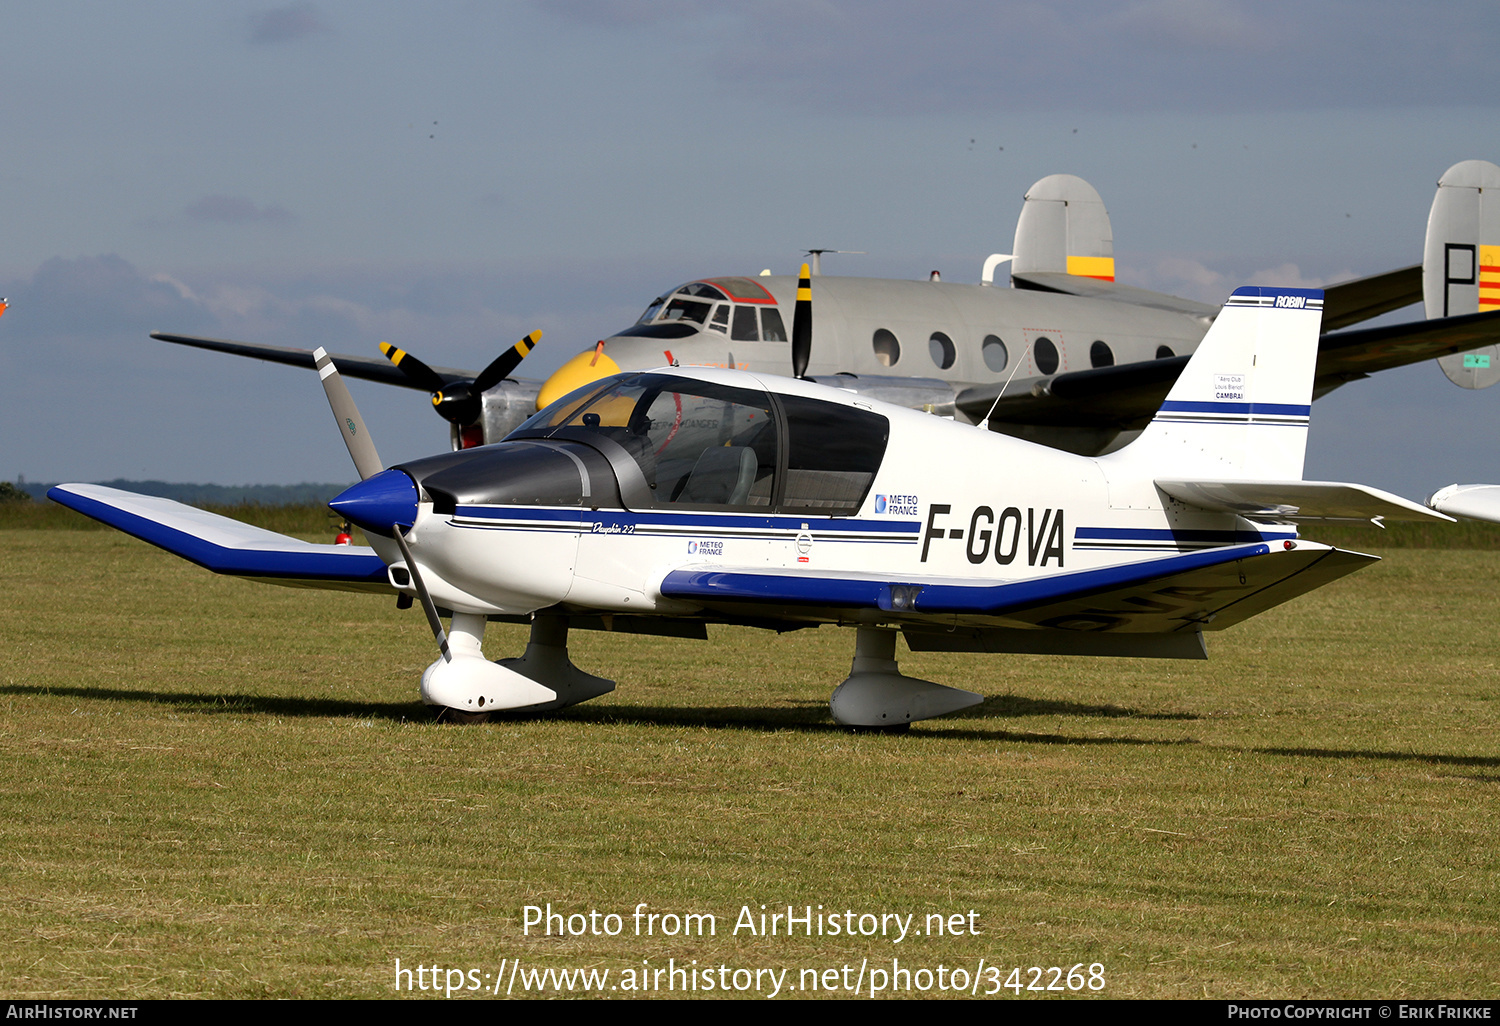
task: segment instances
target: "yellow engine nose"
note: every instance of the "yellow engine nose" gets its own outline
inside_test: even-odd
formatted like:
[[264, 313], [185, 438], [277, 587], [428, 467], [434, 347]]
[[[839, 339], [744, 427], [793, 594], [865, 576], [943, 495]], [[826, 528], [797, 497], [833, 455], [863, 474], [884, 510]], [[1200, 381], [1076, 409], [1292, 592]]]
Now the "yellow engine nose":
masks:
[[547, 379], [538, 393], [536, 408], [540, 410], [565, 395], [594, 381], [621, 372], [618, 364], [604, 352], [602, 348], [585, 351], [572, 358]]

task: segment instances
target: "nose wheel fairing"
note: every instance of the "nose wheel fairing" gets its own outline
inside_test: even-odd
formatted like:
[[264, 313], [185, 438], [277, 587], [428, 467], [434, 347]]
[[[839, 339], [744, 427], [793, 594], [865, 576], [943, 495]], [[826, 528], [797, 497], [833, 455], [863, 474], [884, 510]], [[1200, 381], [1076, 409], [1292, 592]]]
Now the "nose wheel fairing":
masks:
[[424, 703], [476, 714], [543, 705], [557, 700], [556, 692], [517, 672], [486, 660], [482, 651], [482, 640], [487, 618], [477, 614], [455, 613], [451, 619], [448, 635], [448, 653], [431, 664], [422, 675], [421, 692]]
[[533, 619], [530, 641], [523, 657], [492, 662], [485, 659], [481, 648], [486, 619], [483, 615], [457, 613], [452, 618], [448, 634], [449, 658], [436, 660], [422, 675], [422, 702], [471, 715], [510, 711], [544, 712], [572, 705], [614, 691], [615, 682], [579, 670], [568, 658], [566, 618], [556, 615], [539, 615]]

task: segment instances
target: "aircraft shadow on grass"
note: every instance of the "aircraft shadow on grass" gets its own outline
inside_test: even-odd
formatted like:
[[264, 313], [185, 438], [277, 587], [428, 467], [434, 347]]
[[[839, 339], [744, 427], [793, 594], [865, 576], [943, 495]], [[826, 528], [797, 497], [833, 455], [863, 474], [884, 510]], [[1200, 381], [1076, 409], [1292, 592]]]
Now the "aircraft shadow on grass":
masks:
[[[203, 714], [239, 713], [257, 715], [375, 719], [399, 722], [432, 720], [430, 708], [414, 702], [361, 702], [312, 698], [76, 687], [10, 686], [0, 687], [0, 694], [40, 697], [54, 696], [103, 701], [139, 702], [179, 707], [182, 711]], [[850, 728], [828, 721], [826, 704], [808, 700], [780, 710], [761, 707], [693, 707], [626, 705], [576, 707], [546, 718], [596, 724], [647, 723], [656, 726], [695, 726], [730, 730], [793, 731], [808, 733], [848, 733]], [[1068, 715], [1108, 719], [1195, 720], [1198, 716], [1188, 713], [1148, 713], [1112, 705], [1091, 705], [1004, 695], [946, 721], [985, 720], [1034, 715]], [[1381, 750], [1290, 747], [1261, 747], [1243, 749], [1252, 754], [1301, 758], [1362, 759], [1500, 769], [1500, 757]], [[1175, 746], [1197, 744], [1197, 740], [1078, 736], [1006, 731], [953, 729], [945, 724], [943, 729], [909, 735], [914, 739], [924, 737], [1018, 742], [1032, 744]], [[545, 718], [540, 714], [518, 714], [495, 722], [520, 722]], [[1479, 774], [1471, 777], [1482, 782], [1500, 782], [1500, 777]]]
[[[363, 702], [313, 698], [76, 687], [0, 686], [0, 694], [66, 697], [85, 700], [135, 702], [177, 707], [185, 712], [210, 715], [232, 713], [294, 717], [341, 717], [399, 722], [432, 720], [432, 709], [415, 702]], [[795, 731], [811, 733], [849, 733], [849, 728], [829, 721], [826, 703], [809, 701], [786, 708], [708, 706], [704, 707], [621, 705], [574, 708], [554, 718], [594, 724], [645, 723], [658, 726], [693, 726], [736, 730]], [[1123, 707], [1040, 700], [1008, 695], [996, 697], [958, 717], [954, 721], [1049, 715], [1166, 720], [1197, 719], [1190, 713], [1145, 713]], [[1107, 738], [981, 730], [947, 729], [940, 734], [947, 739], [1008, 740], [1048, 744], [1183, 744], [1189, 741], [1130, 738]], [[542, 718], [540, 714], [518, 714], [496, 722], [518, 722]]]
[[363, 702], [313, 698], [212, 693], [175, 692], [94, 687], [52, 687], [15, 685], [0, 688], [0, 694], [41, 697], [56, 696], [99, 701], [134, 702], [176, 707], [182, 711], [209, 715], [232, 713], [294, 717], [343, 717], [361, 719], [381, 719], [399, 722], [409, 720], [431, 720], [431, 711], [417, 702]]
[[[1442, 754], [1411, 751], [1387, 751], [1368, 749], [1299, 748], [1295, 747], [1265, 747], [1245, 749], [1254, 754], [1306, 758], [1349, 759], [1369, 759], [1430, 764], [1439, 766], [1500, 767], [1500, 757]], [[1488, 782], [1500, 782], [1500, 778], [1480, 775], [1471, 778]]]

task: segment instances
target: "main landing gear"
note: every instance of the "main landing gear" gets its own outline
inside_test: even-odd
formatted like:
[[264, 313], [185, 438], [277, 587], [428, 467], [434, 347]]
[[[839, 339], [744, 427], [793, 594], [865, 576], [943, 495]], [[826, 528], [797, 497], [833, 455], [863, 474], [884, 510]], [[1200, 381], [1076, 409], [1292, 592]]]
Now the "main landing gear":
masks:
[[832, 694], [830, 706], [834, 720], [843, 725], [860, 728], [901, 728], [916, 720], [946, 715], [979, 704], [984, 700], [981, 695], [900, 674], [895, 657], [896, 629], [859, 626], [850, 676]]

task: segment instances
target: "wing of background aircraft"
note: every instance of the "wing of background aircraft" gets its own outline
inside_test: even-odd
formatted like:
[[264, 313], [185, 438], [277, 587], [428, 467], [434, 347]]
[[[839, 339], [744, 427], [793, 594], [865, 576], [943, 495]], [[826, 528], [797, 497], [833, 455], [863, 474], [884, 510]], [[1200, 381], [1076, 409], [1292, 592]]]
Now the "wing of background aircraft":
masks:
[[[1418, 264], [1329, 286], [1324, 290], [1327, 304], [1323, 328], [1326, 333], [1423, 301], [1422, 265]], [[1058, 271], [1012, 272], [1012, 282], [1016, 287], [1120, 302], [1212, 317], [1218, 313], [1218, 307], [1099, 279]]]
[[[477, 373], [465, 370], [430, 366], [401, 349], [383, 341], [379, 346], [386, 360], [332, 353], [329, 357], [342, 375], [430, 392], [435, 411], [450, 424], [452, 447], [459, 450], [502, 438], [534, 412], [541, 382], [510, 376], [543, 335], [538, 330], [523, 338]], [[153, 332], [153, 339], [311, 369], [316, 367], [315, 352], [298, 348]]]
[[[150, 337], [161, 341], [268, 361], [313, 370], [315, 366], [313, 350], [185, 335], [163, 332], [152, 332]], [[330, 354], [341, 374], [354, 378], [425, 391], [430, 390], [412, 379], [397, 366], [385, 359], [339, 354]], [[476, 372], [446, 367], [433, 367], [433, 371], [446, 381], [473, 380]]]
[[[1004, 386], [1003, 382], [968, 388], [956, 395], [955, 406], [976, 420], [987, 414], [992, 422], [1065, 426], [1114, 427], [1124, 430], [1139, 429], [1150, 419], [1189, 360], [1186, 355], [1153, 361], [1132, 363], [1059, 374], [1033, 390], [997, 399]], [[1500, 312], [1487, 312], [1373, 328], [1328, 333], [1321, 336], [1314, 385], [1315, 397], [1375, 372], [1500, 344]], [[1393, 274], [1410, 275], [1411, 268]], [[1373, 302], [1367, 309], [1385, 305]]]

